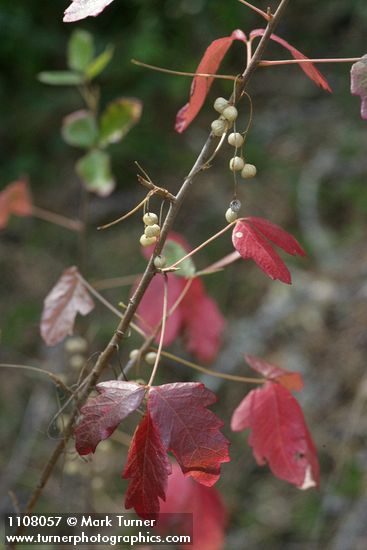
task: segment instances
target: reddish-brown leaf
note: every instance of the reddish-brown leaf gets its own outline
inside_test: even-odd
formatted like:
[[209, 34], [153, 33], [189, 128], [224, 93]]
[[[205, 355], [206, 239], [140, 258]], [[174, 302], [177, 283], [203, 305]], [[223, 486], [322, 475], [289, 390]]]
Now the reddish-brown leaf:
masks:
[[148, 412], [140, 423], [135, 432], [129, 449], [127, 463], [122, 475], [126, 479], [130, 479], [125, 499], [125, 505], [127, 509], [134, 508], [137, 514], [143, 518], [157, 518], [159, 513], [160, 506], [159, 499], [165, 500], [165, 495], [168, 476], [171, 471], [170, 464], [163, 444], [161, 440], [160, 435], [151, 418]]
[[193, 280], [190, 288], [182, 302], [181, 308], [187, 349], [191, 353], [200, 361], [205, 362], [210, 362], [214, 360], [217, 355], [221, 345], [221, 339], [225, 324], [224, 319], [219, 310], [216, 304], [206, 293], [202, 281], [198, 278]]
[[300, 391], [303, 387], [304, 383], [301, 374], [297, 372], [288, 371], [265, 361], [263, 359], [249, 355], [245, 355], [246, 362], [250, 365], [250, 367], [270, 380], [277, 381], [285, 387], [292, 391]]
[[[300, 63], [299, 66], [311, 80], [312, 80], [320, 87], [328, 92], [332, 92], [331, 88], [326, 79], [318, 69], [317, 70], [314, 64], [310, 62], [311, 63]], [[271, 34], [271, 39], [279, 44], [285, 48], [290, 52], [294, 59], [309, 59], [297, 49], [290, 44], [285, 40], [274, 34]], [[261, 36], [265, 33], [265, 29], [254, 29], [250, 34], [250, 39]]]
[[232, 417], [231, 426], [233, 431], [240, 431], [250, 428], [251, 432], [249, 439], [256, 460], [259, 465], [267, 463], [275, 476], [291, 483], [302, 489], [318, 486], [319, 482], [319, 467], [315, 447], [305, 422], [302, 411], [298, 403], [289, 391], [280, 384], [268, 382], [261, 388], [251, 391], [235, 410]]
[[183, 472], [188, 474], [204, 485], [211, 486], [217, 481], [220, 475], [220, 464], [229, 461], [228, 442], [219, 429], [223, 426], [223, 422], [212, 412], [206, 408], [216, 401], [216, 395], [200, 383], [174, 383], [151, 388], [148, 401], [148, 409], [155, 425], [159, 431], [164, 447], [174, 454]]
[[96, 16], [100, 14], [113, 0], [73, 0], [69, 7], [65, 10], [64, 15], [63, 22], [72, 22], [76, 21], [81, 20], [89, 16]]
[[94, 307], [93, 301], [88, 291], [78, 277], [79, 273], [77, 267], [73, 266], [64, 271], [62, 275], [45, 299], [40, 328], [42, 337], [47, 345], [51, 346], [56, 344], [63, 340], [66, 336], [72, 334], [75, 320], [76, 314], [87, 315]]
[[32, 213], [32, 201], [27, 182], [24, 180], [18, 180], [20, 181], [15, 181], [6, 186], [0, 193], [0, 229], [6, 227], [9, 218], [11, 214], [19, 216], [30, 216]]
[[[195, 76], [192, 82], [189, 101], [185, 106], [181, 108], [177, 114], [175, 128], [177, 132], [182, 133], [189, 125], [197, 115], [204, 103], [207, 95], [213, 82], [213, 77], [204, 78]], [[234, 40], [239, 40], [245, 43], [247, 42], [246, 36], [242, 31], [237, 29], [230, 36], [217, 39], [212, 42], [206, 50], [197, 68], [196, 73], [213, 74], [217, 72], [224, 57]]]
[[218, 491], [213, 487], [206, 487], [183, 475], [178, 465], [172, 464], [172, 473], [169, 477], [166, 497], [166, 501], [161, 503], [160, 516], [158, 523], [158, 530], [163, 534], [171, 532], [183, 533], [190, 532], [186, 521], [187, 517], [179, 514], [192, 514], [193, 520], [193, 544], [189, 547], [193, 550], [222, 550], [224, 542], [224, 535], [227, 522], [227, 512]]
[[242, 219], [235, 225], [232, 236], [233, 244], [236, 250], [239, 252], [243, 259], [253, 259], [260, 268], [265, 273], [272, 279], [278, 279], [287, 284], [291, 284], [291, 276], [289, 271], [281, 258], [274, 250], [268, 241], [249, 223]]
[[96, 388], [99, 394], [97, 397], [89, 399], [81, 410], [82, 415], [78, 425], [75, 431], [76, 447], [77, 452], [81, 455], [85, 455], [90, 453], [94, 453], [97, 446], [101, 441], [108, 438], [118, 426], [122, 420], [139, 407], [143, 399], [145, 390], [144, 386], [131, 382], [113, 380], [98, 384]]

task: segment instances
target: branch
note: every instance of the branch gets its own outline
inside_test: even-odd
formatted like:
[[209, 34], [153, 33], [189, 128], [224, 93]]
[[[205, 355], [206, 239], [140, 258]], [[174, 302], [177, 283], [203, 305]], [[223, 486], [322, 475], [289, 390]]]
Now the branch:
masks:
[[359, 57], [352, 58], [332, 58], [300, 59], [278, 60], [264, 60], [260, 61], [259, 66], [262, 67], [267, 67], [279, 65], [299, 64], [314, 63], [354, 63], [359, 61], [362, 59]]
[[[191, 187], [195, 176], [202, 171], [211, 155], [212, 146], [217, 142], [217, 137], [210, 133], [189, 174], [184, 180], [180, 189], [176, 196], [176, 201], [170, 204], [169, 210], [163, 225], [160, 238], [148, 263], [146, 269], [138, 286], [130, 300], [124, 315], [106, 348], [99, 356], [91, 372], [88, 383], [80, 393], [71, 412], [70, 418], [65, 428], [63, 438], [57, 445], [43, 470], [38, 484], [27, 504], [24, 513], [30, 514], [34, 508], [59, 458], [72, 435], [74, 423], [79, 413], [80, 408], [94, 389], [101, 375], [109, 365], [110, 361], [115, 353], [119, 348], [120, 343], [127, 332], [137, 309], [151, 281], [156, 273], [154, 265], [154, 258], [161, 253], [167, 237]], [[238, 79], [235, 92], [230, 99], [236, 104], [256, 69], [273, 32], [288, 5], [289, 0], [281, 0], [277, 10], [269, 22], [252, 58], [242, 75], [242, 79]], [[17, 532], [22, 531], [21, 527]]]

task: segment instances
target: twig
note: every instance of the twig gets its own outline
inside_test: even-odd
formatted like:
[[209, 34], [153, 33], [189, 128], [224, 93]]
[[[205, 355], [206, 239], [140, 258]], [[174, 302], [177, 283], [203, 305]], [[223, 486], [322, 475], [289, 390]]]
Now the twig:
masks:
[[131, 216], [144, 206], [145, 203], [147, 202], [154, 192], [152, 189], [140, 203], [127, 213], [119, 218], [111, 222], [101, 226], [97, 227], [97, 230], [103, 230], [115, 225], [125, 220]]
[[68, 229], [74, 231], [79, 232], [83, 230], [83, 224], [78, 220], [73, 220], [61, 215], [52, 212], [33, 205], [32, 208], [32, 214], [33, 216], [43, 220], [54, 224]]
[[181, 358], [175, 355], [165, 351], [161, 351], [161, 355], [173, 360], [195, 370], [199, 371], [211, 376], [228, 380], [246, 383], [257, 384], [262, 384], [267, 382], [268, 380], [264, 378], [257, 378], [245, 377], [217, 372], [206, 368], [196, 364], [192, 362]]
[[278, 60], [263, 60], [259, 62], [259, 67], [266, 67], [280, 65], [298, 64], [317, 63], [354, 63], [361, 60], [360, 56], [355, 58], [338, 58], [334, 59], [330, 58], [320, 59], [300, 59]]
[[213, 241], [229, 230], [230, 228], [240, 220], [240, 218], [232, 222], [224, 227], [224, 228], [208, 239], [201, 244], [190, 252], [178, 260], [173, 264], [162, 270], [163, 271], [169, 271], [175, 268], [184, 261], [195, 254], [206, 246], [211, 242]]
[[163, 73], [172, 74], [177, 76], [196, 77], [213, 78], [231, 80], [235, 80], [237, 77], [230, 75], [225, 75], [206, 73], [197, 73], [178, 71], [164, 68], [152, 65], [133, 59], [131, 59], [131, 62], [136, 65]]
[[[194, 177], [198, 172], [198, 168], [204, 165], [209, 157], [212, 146], [216, 139], [214, 135], [210, 133], [189, 174], [185, 179], [176, 197], [176, 201], [170, 204], [169, 210], [162, 228], [160, 238], [150, 259], [141, 280], [130, 301], [124, 316], [105, 349], [99, 356], [92, 370], [88, 384], [79, 395], [75, 403], [68, 422], [65, 428], [63, 440], [58, 443], [43, 470], [38, 484], [27, 504], [24, 511], [27, 515], [32, 512], [60, 456], [63, 452], [73, 432], [74, 423], [79, 413], [80, 408], [93, 390], [101, 375], [108, 366], [113, 355], [119, 349], [119, 345], [127, 331], [137, 309], [150, 283], [156, 272], [154, 265], [154, 258], [161, 253], [168, 234], [181, 207], [192, 185]], [[238, 83], [238, 88], [241, 93], [250, 80], [262, 57], [271, 35], [282, 16], [290, 0], [281, 0], [273, 17], [269, 22], [249, 64], [243, 73], [243, 77]], [[19, 527], [17, 534], [23, 530]]]
[[271, 17], [271, 15], [258, 8], [255, 6], [244, 0], [239, 0], [240, 2], [254, 11], [262, 17], [267, 21], [270, 21]]
[[74, 393], [59, 377], [50, 372], [36, 367], [24, 365], [0, 363], [0, 368], [4, 368], [23, 369], [30, 371], [39, 373], [48, 376], [56, 385], [60, 387], [65, 391], [72, 394]]
[[92, 287], [97, 290], [103, 290], [122, 287], [123, 286], [127, 286], [132, 284], [141, 277], [141, 273], [134, 275], [130, 275], [94, 281], [90, 282]]
[[159, 344], [155, 361], [149, 381], [148, 386], [152, 386], [157, 371], [160, 359], [163, 346], [167, 318], [168, 298], [168, 282], [167, 277], [168, 276], [164, 275], [164, 293], [163, 302], [162, 321], [162, 325], [160, 337]]

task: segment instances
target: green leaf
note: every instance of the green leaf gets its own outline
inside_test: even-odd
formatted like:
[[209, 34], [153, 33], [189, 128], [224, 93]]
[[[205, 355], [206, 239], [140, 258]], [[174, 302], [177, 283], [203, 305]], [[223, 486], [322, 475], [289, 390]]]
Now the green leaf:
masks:
[[38, 74], [38, 80], [44, 84], [55, 85], [79, 85], [83, 83], [84, 79], [82, 75], [71, 71], [48, 71], [46, 72], [42, 72]]
[[[168, 240], [164, 246], [163, 255], [166, 257], [167, 261], [166, 265], [169, 266], [173, 264], [177, 261], [186, 256], [187, 252], [181, 245], [173, 241]], [[178, 265], [179, 270], [175, 271], [175, 275], [187, 277], [192, 277], [196, 271], [194, 263], [191, 257], [189, 257]]]
[[110, 103], [104, 112], [101, 116], [100, 145], [105, 146], [110, 143], [115, 143], [121, 140], [131, 128], [133, 126], [139, 121], [142, 110], [142, 104], [138, 99], [132, 98], [120, 98]]
[[91, 148], [96, 144], [98, 136], [98, 127], [95, 118], [92, 113], [86, 110], [80, 110], [70, 114], [64, 118], [62, 128], [62, 134], [64, 141], [70, 145], [85, 148]]
[[112, 45], [108, 45], [105, 50], [92, 61], [89, 64], [85, 69], [85, 74], [87, 78], [91, 80], [100, 74], [107, 66], [110, 62], [113, 56], [114, 51], [114, 47]]
[[81, 72], [84, 72], [90, 64], [93, 58], [94, 52], [93, 36], [89, 32], [78, 29], [73, 32], [68, 44], [68, 65], [70, 69]]
[[79, 160], [76, 166], [77, 173], [80, 176], [89, 192], [93, 192], [101, 196], [108, 196], [113, 190], [115, 186], [115, 182], [110, 167], [110, 158], [108, 154], [99, 150], [93, 150]]

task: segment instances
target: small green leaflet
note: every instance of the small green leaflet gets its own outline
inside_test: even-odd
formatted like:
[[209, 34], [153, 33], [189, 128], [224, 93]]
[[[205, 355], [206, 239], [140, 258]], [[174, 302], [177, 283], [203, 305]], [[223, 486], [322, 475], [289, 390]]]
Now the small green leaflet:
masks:
[[45, 71], [38, 74], [38, 80], [44, 84], [55, 85], [69, 85], [71, 86], [83, 84], [84, 80], [83, 75], [75, 72], [69, 71]]
[[[181, 245], [171, 240], [168, 240], [164, 247], [163, 253], [167, 260], [167, 266], [172, 265], [183, 257], [186, 256], [187, 252]], [[193, 261], [191, 257], [185, 260], [179, 264], [178, 269], [174, 274], [185, 277], [192, 277], [195, 273], [196, 269]]]
[[110, 158], [108, 154], [99, 150], [92, 150], [78, 161], [76, 168], [78, 174], [84, 182], [86, 187], [89, 192], [93, 192], [100, 196], [108, 196], [113, 190], [115, 186], [115, 181], [111, 172], [110, 162]]
[[83, 148], [90, 148], [94, 146], [98, 139], [98, 127], [94, 115], [90, 112], [86, 110], [80, 110], [70, 114], [64, 118], [62, 128], [62, 134], [64, 141], [70, 145]]
[[100, 132], [100, 144], [102, 147], [111, 143], [115, 143], [121, 140], [134, 125], [139, 121], [142, 110], [142, 104], [138, 99], [132, 98], [119, 98], [108, 105], [106, 109], [102, 114], [100, 123], [101, 127]]
[[72, 33], [71, 37], [68, 44], [68, 65], [71, 70], [77, 71], [82, 73], [85, 71], [92, 61], [94, 56], [94, 47], [93, 36], [89, 32], [78, 29]]

